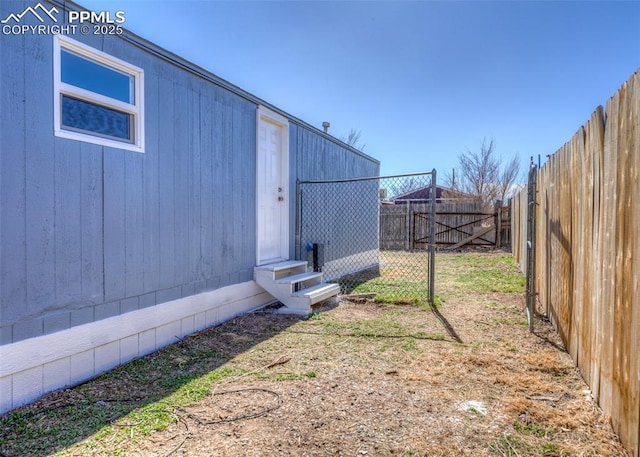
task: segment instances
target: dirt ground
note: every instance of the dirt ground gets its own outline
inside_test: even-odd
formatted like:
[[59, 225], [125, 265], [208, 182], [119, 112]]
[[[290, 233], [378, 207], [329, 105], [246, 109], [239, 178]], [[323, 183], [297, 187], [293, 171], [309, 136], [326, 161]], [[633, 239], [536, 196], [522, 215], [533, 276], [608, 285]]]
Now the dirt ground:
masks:
[[[438, 289], [442, 304], [436, 311], [426, 306], [380, 303], [363, 299], [343, 300], [339, 305], [323, 309], [306, 319], [274, 313], [272, 309], [239, 317], [220, 326], [188, 337], [170, 348], [76, 388], [52, 394], [15, 415], [0, 420], [0, 456], [24, 455], [24, 449], [42, 449], [42, 455], [56, 455], [199, 456], [592, 456], [627, 456], [614, 433], [551, 326], [543, 321], [536, 324], [536, 334], [529, 333], [523, 311], [524, 299], [521, 292], [496, 292], [466, 281], [464, 273], [501, 254], [471, 254], [478, 262], [447, 266], [447, 259], [440, 258]], [[99, 424], [89, 427], [87, 417], [97, 417], [96, 410], [108, 412]], [[32, 444], [21, 448], [16, 442]], [[71, 429], [77, 436], [66, 437]]]

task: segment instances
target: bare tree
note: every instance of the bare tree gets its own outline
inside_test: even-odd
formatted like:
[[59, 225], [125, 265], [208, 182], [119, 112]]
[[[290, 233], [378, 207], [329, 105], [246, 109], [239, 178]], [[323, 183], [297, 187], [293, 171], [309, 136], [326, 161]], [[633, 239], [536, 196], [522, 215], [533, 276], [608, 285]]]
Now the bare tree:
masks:
[[458, 156], [459, 168], [459, 176], [455, 175], [455, 170], [449, 174], [445, 174], [445, 181], [451, 188], [479, 197], [486, 208], [492, 208], [496, 200], [504, 201], [512, 192], [520, 171], [520, 159], [516, 154], [503, 166], [502, 159], [495, 154], [495, 142], [492, 138], [488, 143], [484, 138], [478, 151], [472, 151], [468, 148]]
[[512, 197], [516, 192], [516, 182], [520, 174], [520, 158], [515, 153], [508, 162], [503, 166], [498, 179], [498, 191], [499, 193], [498, 198], [504, 203], [506, 199]]
[[456, 170], [455, 168], [450, 171], [447, 171], [444, 173], [443, 184], [450, 189], [457, 191], [459, 190], [458, 185], [459, 184], [456, 175]]
[[494, 154], [495, 148], [495, 144], [492, 138], [487, 145], [486, 139], [483, 139], [479, 152], [474, 152], [467, 148], [465, 153], [460, 154], [458, 158], [460, 169], [460, 178], [462, 190], [473, 195], [478, 196], [485, 200], [485, 196], [493, 199], [493, 188], [499, 177], [500, 160]]
[[354, 128], [351, 128], [348, 134], [339, 138], [340, 140], [353, 147], [359, 150], [364, 150], [365, 144], [360, 145], [361, 131]]

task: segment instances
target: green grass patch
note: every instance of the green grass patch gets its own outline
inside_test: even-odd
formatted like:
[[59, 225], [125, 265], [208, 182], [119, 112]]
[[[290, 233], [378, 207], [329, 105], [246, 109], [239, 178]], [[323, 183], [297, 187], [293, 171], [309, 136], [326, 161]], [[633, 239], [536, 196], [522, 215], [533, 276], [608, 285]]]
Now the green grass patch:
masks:
[[495, 292], [510, 293], [524, 293], [526, 280], [525, 276], [519, 273], [511, 272], [504, 272], [498, 269], [478, 269], [457, 275], [457, 281], [468, 287], [473, 291], [479, 293]]
[[219, 380], [234, 374], [234, 370], [227, 367], [222, 367], [204, 375], [190, 378], [189, 375], [178, 375], [176, 378], [182, 377], [182, 383], [177, 382], [169, 388], [175, 391], [163, 401], [173, 404], [183, 406], [195, 403], [200, 400], [209, 393], [213, 385]]
[[483, 303], [480, 305], [484, 308], [493, 310], [501, 308], [500, 307], [500, 305], [495, 302], [491, 301], [489, 302]]
[[417, 304], [426, 303], [428, 299], [427, 287], [425, 282], [402, 279], [393, 279], [382, 276], [368, 281], [359, 285], [354, 289], [353, 293], [376, 293], [375, 301], [385, 303], [410, 303]]
[[404, 341], [402, 345], [402, 349], [406, 351], [414, 352], [418, 350], [416, 339], [413, 337], [409, 337], [404, 340]]
[[510, 254], [492, 255], [488, 255], [480, 253], [469, 252], [465, 253], [457, 254], [441, 253], [436, 256], [436, 264], [439, 260], [442, 263], [446, 262], [457, 269], [466, 268], [480, 268], [493, 267], [513, 269], [517, 270], [517, 266], [513, 258]]
[[442, 341], [446, 339], [444, 334], [437, 333], [417, 332], [413, 332], [415, 333], [411, 333], [411, 337], [417, 339], [425, 339], [437, 341]]
[[528, 326], [528, 322], [526, 318], [527, 317], [515, 317], [511, 318], [494, 318], [493, 320], [501, 324], [508, 325], [524, 326]]
[[[177, 421], [175, 407], [194, 404], [208, 394], [215, 383], [222, 378], [233, 374], [234, 370], [223, 366], [206, 372], [207, 364], [220, 365], [220, 361], [211, 361], [220, 357], [219, 353], [206, 348], [195, 350], [185, 347], [171, 346], [160, 352], [121, 366], [97, 378], [93, 383], [105, 385], [102, 392], [91, 390], [90, 385], [80, 386], [79, 390], [82, 394], [75, 398], [65, 398], [39, 409], [21, 409], [0, 418], [0, 449], [14, 455], [44, 456], [53, 454], [58, 450], [68, 448], [84, 438], [92, 435], [92, 439], [81, 445], [85, 452], [102, 447], [101, 442], [108, 441], [114, 445], [110, 449], [110, 455], [118, 455], [118, 443], [122, 443], [166, 428]], [[139, 386], [140, 391], [121, 391], [114, 386], [122, 384]], [[58, 455], [69, 455], [67, 451], [59, 451]]]
[[323, 322], [324, 328], [331, 333], [338, 334], [345, 336], [398, 336], [406, 333], [406, 328], [389, 312], [385, 312], [378, 318], [345, 322], [327, 321]]
[[[468, 253], [458, 254], [440, 253], [436, 255], [435, 268], [436, 278], [435, 289], [437, 293], [435, 306], [441, 306], [444, 301], [442, 291], [449, 288], [462, 286], [466, 293], [484, 293], [491, 292], [514, 293], [524, 293], [525, 285], [525, 276], [520, 273], [517, 265], [511, 255], [489, 255], [477, 253]], [[351, 292], [356, 293], [375, 293], [375, 301], [383, 303], [407, 303], [426, 305], [428, 301], [426, 266], [427, 258], [426, 254], [417, 255], [408, 253], [386, 251], [380, 256], [384, 267], [380, 269], [380, 275], [357, 285]]]
[[465, 253], [463, 254], [441, 254], [436, 257], [436, 290], [438, 290], [439, 281], [454, 279], [454, 284], [464, 285], [466, 293], [483, 293], [492, 292], [515, 293], [524, 293], [526, 278], [519, 272], [519, 268], [511, 255], [483, 255], [475, 253]]

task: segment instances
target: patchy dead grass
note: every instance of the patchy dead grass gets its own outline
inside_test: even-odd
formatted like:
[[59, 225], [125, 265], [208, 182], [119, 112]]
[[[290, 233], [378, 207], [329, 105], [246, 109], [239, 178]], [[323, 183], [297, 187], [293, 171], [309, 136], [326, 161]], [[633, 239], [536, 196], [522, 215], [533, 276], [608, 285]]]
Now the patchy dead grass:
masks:
[[[514, 262], [502, 253], [440, 254], [437, 259], [437, 292], [442, 304], [437, 311], [415, 305], [345, 301], [335, 308], [320, 310], [306, 320], [265, 312], [242, 316], [218, 327], [201, 332], [155, 354], [122, 367], [84, 385], [50, 395], [35, 404], [0, 417], [0, 455], [121, 456], [479, 456], [626, 456], [606, 418], [585, 391], [587, 387], [551, 328], [538, 322], [536, 335], [530, 334], [523, 316], [524, 303]], [[488, 287], [487, 271], [503, 279]]]

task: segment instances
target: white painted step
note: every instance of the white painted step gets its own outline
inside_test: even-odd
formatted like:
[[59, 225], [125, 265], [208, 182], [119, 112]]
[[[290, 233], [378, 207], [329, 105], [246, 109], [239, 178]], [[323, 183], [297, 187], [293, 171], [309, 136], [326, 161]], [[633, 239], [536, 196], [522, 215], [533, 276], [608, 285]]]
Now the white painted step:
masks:
[[322, 279], [323, 274], [319, 272], [307, 272], [291, 276], [287, 276], [277, 279], [276, 278], [276, 282], [280, 284], [294, 284], [309, 281], [315, 279]]
[[285, 305], [280, 312], [304, 315], [309, 315], [312, 311], [311, 306], [336, 296], [340, 293], [340, 285], [323, 283], [323, 274], [319, 272], [308, 272], [308, 262], [292, 260], [254, 267], [254, 279], [260, 286]]
[[315, 286], [310, 287], [294, 293], [292, 295], [295, 297], [304, 297], [308, 299], [312, 305], [337, 295], [340, 291], [340, 287], [338, 284], [330, 283], [322, 283]]
[[299, 274], [307, 272], [308, 266], [307, 261], [285, 261], [277, 263], [260, 266], [254, 269], [254, 276], [257, 280], [258, 276], [262, 280], [269, 278], [273, 279], [273, 280], [288, 276]]
[[255, 267], [255, 269], [260, 270], [270, 271], [277, 272], [283, 270], [305, 267], [305, 270], [308, 264], [306, 261], [288, 260], [290, 261], [287, 261], [270, 264]]

